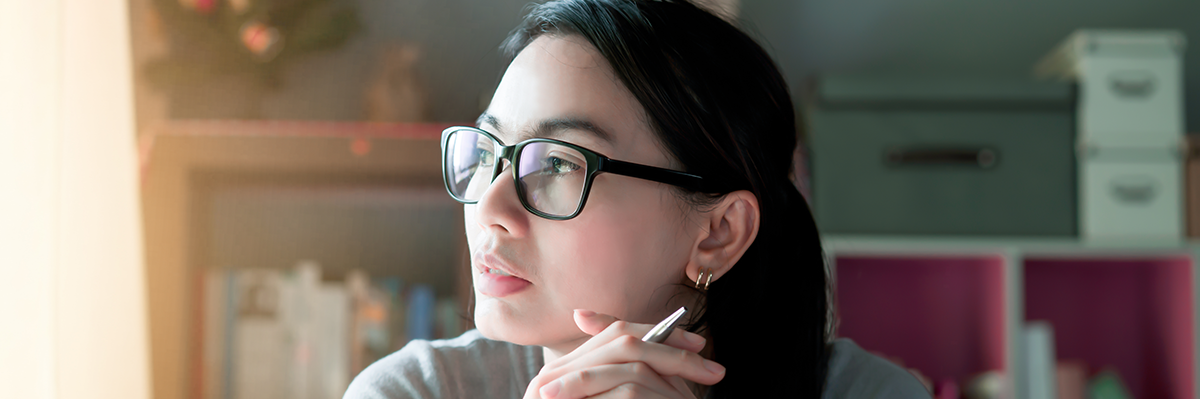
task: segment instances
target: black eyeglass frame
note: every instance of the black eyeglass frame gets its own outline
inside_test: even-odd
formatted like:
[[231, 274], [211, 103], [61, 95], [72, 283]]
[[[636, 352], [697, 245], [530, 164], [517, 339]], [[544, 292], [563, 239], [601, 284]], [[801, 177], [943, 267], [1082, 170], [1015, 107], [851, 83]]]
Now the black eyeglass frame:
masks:
[[[616, 160], [586, 148], [570, 143], [558, 140], [545, 138], [532, 138], [507, 147], [501, 140], [484, 130], [465, 126], [453, 126], [442, 131], [441, 148], [441, 166], [446, 191], [457, 201], [464, 204], [475, 204], [479, 200], [467, 200], [454, 194], [447, 168], [446, 150], [449, 139], [453, 133], [464, 130], [484, 135], [500, 146], [499, 154], [495, 157], [490, 184], [503, 172], [503, 160], [507, 161], [511, 167], [514, 184], [518, 198], [525, 209], [536, 216], [552, 220], [568, 220], [577, 216], [586, 204], [594, 178], [600, 173], [609, 173], [668, 184], [699, 192], [705, 192], [707, 185], [702, 177], [688, 173], [652, 166]], [[586, 178], [581, 196], [576, 208], [571, 214], [563, 216], [550, 214], [538, 210], [527, 202], [523, 186], [519, 178], [518, 163], [514, 162], [517, 155], [528, 145], [534, 143], [549, 143], [563, 146], [576, 150], [585, 157]]]

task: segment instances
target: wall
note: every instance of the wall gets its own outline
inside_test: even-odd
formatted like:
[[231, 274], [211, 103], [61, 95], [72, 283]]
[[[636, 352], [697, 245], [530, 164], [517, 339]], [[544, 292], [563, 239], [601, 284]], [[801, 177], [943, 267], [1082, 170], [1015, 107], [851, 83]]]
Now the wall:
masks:
[[[414, 76], [428, 97], [428, 121], [466, 123], [473, 122], [486, 105], [506, 66], [499, 48], [508, 33], [520, 23], [530, 0], [353, 0], [364, 29], [338, 49], [310, 56], [289, 66], [283, 74], [283, 87], [263, 94], [260, 119], [359, 120], [364, 119], [364, 93], [373, 82], [380, 55], [390, 44], [405, 43], [414, 45], [420, 50]], [[208, 109], [191, 99], [182, 101], [176, 99], [176, 103], [189, 103], [188, 107], [175, 107], [167, 112], [173, 118], [229, 118], [237, 112], [215, 105]], [[138, 61], [150, 59], [167, 51], [152, 40], [136, 37]], [[739, 0], [704, 0], [700, 2], [737, 14]], [[135, 16], [135, 32], [150, 33], [141, 22], [143, 16]], [[150, 0], [132, 0], [135, 10], [147, 5]], [[139, 90], [139, 98], [156, 95], [153, 91]], [[230, 85], [229, 90], [237, 90], [237, 82], [219, 82]], [[152, 102], [139, 105], [140, 109], [157, 106]]]
[[[1180, 29], [1193, 43], [1200, 42], [1200, 3], [1179, 1], [1101, 2], [1082, 0], [1062, 0], [1039, 2], [920, 0], [898, 2], [883, 0], [833, 1], [745, 1], [741, 14], [749, 29], [757, 35], [776, 59], [793, 89], [793, 96], [803, 92], [806, 79], [814, 74], [838, 71], [885, 71], [895, 73], [934, 75], [969, 75], [1032, 76], [1033, 65], [1077, 28]], [[1192, 46], [1185, 53], [1185, 67], [1187, 127], [1200, 130], [1200, 51]]]
[[137, 190], [127, 6], [119, 0], [4, 1], [0, 1], [0, 126], [0, 228], [0, 380], [0, 398], [147, 398], [150, 391], [145, 289]]

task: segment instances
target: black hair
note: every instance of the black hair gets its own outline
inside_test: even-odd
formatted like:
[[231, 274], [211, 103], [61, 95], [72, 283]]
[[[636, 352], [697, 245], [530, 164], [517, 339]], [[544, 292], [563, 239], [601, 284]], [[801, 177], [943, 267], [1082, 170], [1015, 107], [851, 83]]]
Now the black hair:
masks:
[[724, 189], [713, 193], [680, 193], [694, 205], [711, 204], [733, 190], [750, 190], [760, 203], [760, 227], [756, 238], [739, 262], [706, 290], [698, 315], [687, 328], [695, 332], [706, 330], [711, 338], [713, 360], [728, 368], [724, 379], [709, 389], [706, 397], [821, 397], [827, 372], [829, 305], [827, 271], [817, 229], [807, 204], [790, 178], [797, 137], [796, 114], [784, 79], [764, 49], [731, 23], [685, 0], [558, 0], [534, 6], [503, 45], [510, 59], [541, 35], [580, 35], [592, 44], [611, 66], [615, 74], [645, 109], [647, 119], [661, 144], [686, 172], [698, 175]]

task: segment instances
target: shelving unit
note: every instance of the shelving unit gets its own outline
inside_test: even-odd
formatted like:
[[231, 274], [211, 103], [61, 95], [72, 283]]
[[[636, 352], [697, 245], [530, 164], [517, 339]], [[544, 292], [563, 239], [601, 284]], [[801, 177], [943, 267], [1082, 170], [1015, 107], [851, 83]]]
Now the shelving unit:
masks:
[[883, 355], [904, 360], [906, 367], [913, 367], [927, 374], [963, 380], [982, 371], [1004, 368], [1006, 359], [1003, 329], [1005, 323], [1003, 282], [1004, 260], [1000, 255], [979, 254], [972, 255], [932, 256], [928, 255], [895, 257], [850, 255], [838, 257], [837, 304], [840, 316], [839, 333], [854, 339], [863, 348], [880, 348]]
[[[1093, 367], [1111, 366], [1118, 370], [1136, 397], [1200, 398], [1200, 354], [1196, 259], [1200, 259], [1200, 243], [1127, 242], [1090, 243], [1068, 238], [986, 238], [835, 236], [824, 237], [838, 295], [839, 335], [852, 338], [866, 349], [899, 359], [935, 379], [948, 378], [961, 382], [980, 372], [997, 369], [1012, 377], [1012, 389], [1021, 388], [1019, 333], [1024, 321], [1047, 320], [1055, 327], [1057, 352], [1061, 359], [1081, 359]], [[214, 203], [235, 198], [239, 204], [260, 204], [301, 196], [337, 202], [379, 203], [395, 196], [418, 196], [451, 208], [450, 200], [432, 194], [441, 190], [437, 137], [444, 125], [385, 125], [354, 123], [232, 122], [182, 122], [166, 124], [143, 136], [143, 196], [155, 389], [157, 397], [189, 398], [194, 338], [194, 273], [239, 252], [236, 242], [212, 236]], [[463, 285], [467, 281], [460, 275], [427, 277]]]
[[[469, 276], [455, 265], [465, 265], [465, 236], [462, 232], [461, 208], [445, 194], [441, 180], [439, 147], [440, 131], [450, 124], [392, 124], [284, 121], [172, 121], [150, 129], [141, 135], [142, 195], [154, 388], [155, 397], [197, 399], [200, 337], [197, 318], [202, 306], [198, 300], [203, 272], [217, 268], [290, 268], [301, 256], [323, 262], [325, 276], [337, 280], [351, 268], [365, 269], [373, 276], [401, 276], [458, 296], [460, 305], [469, 302]], [[384, 235], [400, 238], [424, 233], [423, 251], [402, 250], [410, 243], [391, 243]], [[434, 246], [428, 242], [439, 237], [450, 241]], [[430, 263], [444, 264], [443, 268], [428, 267]]]
[[962, 385], [967, 377], [989, 370], [1001, 371], [1010, 378], [1010, 388], [1017, 392], [1024, 386], [1019, 335], [1025, 321], [1046, 320], [1054, 327], [1057, 358], [1083, 360], [1095, 371], [1109, 366], [1117, 370], [1135, 397], [1176, 398], [1200, 398], [1200, 344], [1196, 332], [1200, 330], [1197, 261], [1200, 257], [1200, 243], [1126, 242], [1090, 243], [1068, 238], [989, 238], [826, 236], [824, 241], [838, 291], [835, 303], [842, 318], [837, 335], [852, 338], [867, 350], [898, 358], [936, 380], [950, 377]]

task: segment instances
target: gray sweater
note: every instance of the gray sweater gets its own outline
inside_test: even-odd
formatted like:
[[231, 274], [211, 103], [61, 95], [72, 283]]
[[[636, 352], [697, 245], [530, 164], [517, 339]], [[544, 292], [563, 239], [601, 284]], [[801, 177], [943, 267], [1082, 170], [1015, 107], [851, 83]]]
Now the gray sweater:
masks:
[[[430, 341], [412, 341], [403, 348], [371, 365], [353, 380], [344, 399], [473, 398], [521, 398], [527, 386], [543, 365], [542, 348], [535, 346], [523, 346], [486, 339], [475, 329], [453, 339]], [[928, 391], [907, 371], [862, 349], [849, 339], [838, 339], [833, 342], [824, 399], [844, 398], [889, 399], [930, 398]]]

